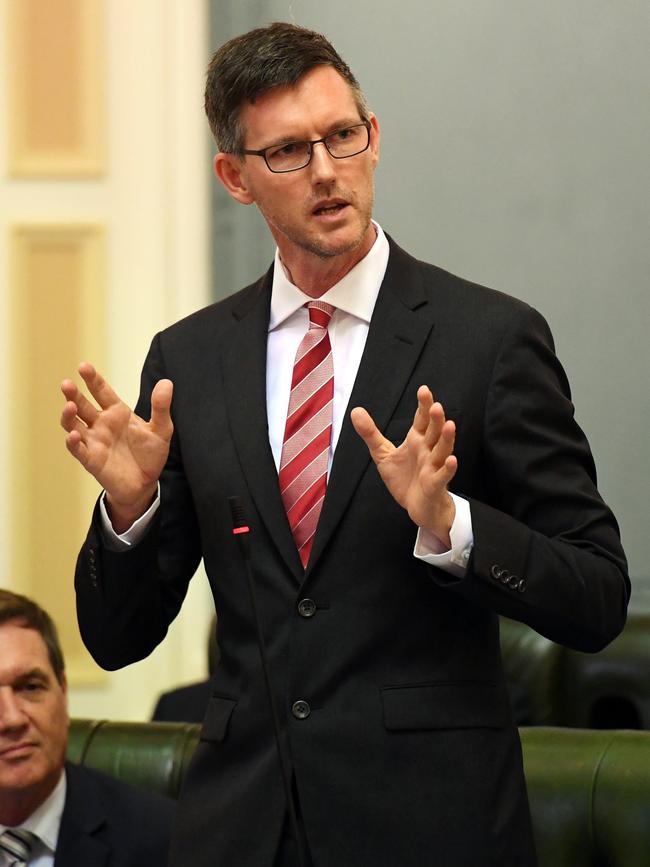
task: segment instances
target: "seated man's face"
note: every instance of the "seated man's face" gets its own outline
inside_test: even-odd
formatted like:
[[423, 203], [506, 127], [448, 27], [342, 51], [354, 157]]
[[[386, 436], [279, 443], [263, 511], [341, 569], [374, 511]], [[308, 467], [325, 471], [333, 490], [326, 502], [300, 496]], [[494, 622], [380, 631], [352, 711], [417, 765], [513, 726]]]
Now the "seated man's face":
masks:
[[20, 621], [11, 621], [0, 625], [0, 822], [8, 806], [21, 804], [28, 809], [27, 816], [47, 798], [59, 780], [65, 757], [69, 721], [67, 709], [66, 685], [59, 683], [52, 668], [45, 643], [38, 632], [20, 625]]

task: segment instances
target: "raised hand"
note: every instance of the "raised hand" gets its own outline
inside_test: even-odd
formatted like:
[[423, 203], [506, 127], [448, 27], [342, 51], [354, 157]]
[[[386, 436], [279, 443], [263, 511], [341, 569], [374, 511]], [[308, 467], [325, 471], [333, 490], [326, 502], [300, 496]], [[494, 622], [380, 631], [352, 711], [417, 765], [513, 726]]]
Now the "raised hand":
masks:
[[455, 422], [446, 419], [442, 405], [434, 401], [430, 390], [422, 385], [417, 392], [418, 404], [412, 425], [404, 441], [397, 447], [382, 435], [367, 411], [360, 407], [353, 409], [351, 415], [352, 424], [365, 443], [384, 483], [398, 504], [405, 508], [413, 521], [421, 528], [430, 530], [444, 545], [449, 546], [449, 533], [455, 514], [455, 507], [447, 487], [457, 471], [457, 460], [453, 453], [455, 434]]
[[114, 528], [118, 532], [124, 531], [147, 509], [155, 496], [158, 480], [167, 459], [173, 428], [170, 413], [173, 386], [170, 380], [160, 380], [153, 389], [151, 400], [152, 416], [148, 422], [134, 414], [90, 363], [82, 363], [78, 370], [97, 406], [86, 397], [72, 380], [63, 380], [61, 389], [66, 401], [61, 416], [61, 426], [67, 431], [66, 444], [69, 451], [107, 492], [107, 503]]

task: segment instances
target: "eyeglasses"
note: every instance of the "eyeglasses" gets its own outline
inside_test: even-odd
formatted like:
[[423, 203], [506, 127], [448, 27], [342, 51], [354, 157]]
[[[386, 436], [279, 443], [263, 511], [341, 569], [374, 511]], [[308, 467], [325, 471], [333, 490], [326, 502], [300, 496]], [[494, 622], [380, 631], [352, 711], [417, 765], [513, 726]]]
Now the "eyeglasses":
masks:
[[363, 122], [334, 132], [321, 139], [310, 141], [293, 141], [271, 146], [260, 150], [242, 149], [243, 154], [263, 157], [269, 170], [274, 173], [282, 173], [295, 171], [304, 168], [310, 163], [315, 145], [322, 142], [330, 155], [336, 159], [342, 159], [354, 156], [363, 152], [368, 148], [370, 139], [370, 121]]

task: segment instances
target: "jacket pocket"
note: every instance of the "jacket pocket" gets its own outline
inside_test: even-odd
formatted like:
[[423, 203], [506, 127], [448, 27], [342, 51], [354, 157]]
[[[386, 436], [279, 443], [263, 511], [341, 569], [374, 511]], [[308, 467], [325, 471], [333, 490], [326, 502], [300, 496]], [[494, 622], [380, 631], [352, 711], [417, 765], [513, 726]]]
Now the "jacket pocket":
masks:
[[500, 728], [508, 723], [507, 697], [496, 683], [477, 681], [458, 681], [382, 687], [380, 691], [383, 708], [384, 725], [388, 731], [470, 728]]
[[229, 723], [233, 711], [238, 701], [217, 695], [213, 695], [209, 701], [204, 719], [200, 737], [204, 741], [223, 741], [226, 736]]

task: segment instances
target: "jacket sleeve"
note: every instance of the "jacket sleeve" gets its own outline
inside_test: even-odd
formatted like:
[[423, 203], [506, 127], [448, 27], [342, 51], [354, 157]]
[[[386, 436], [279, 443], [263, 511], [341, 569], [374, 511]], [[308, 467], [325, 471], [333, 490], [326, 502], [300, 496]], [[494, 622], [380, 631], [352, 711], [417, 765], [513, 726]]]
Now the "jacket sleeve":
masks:
[[435, 570], [433, 579], [468, 598], [525, 623], [552, 640], [585, 651], [596, 651], [612, 641], [624, 626], [630, 587], [616, 520], [597, 492], [595, 466], [586, 438], [576, 422], [566, 376], [555, 354], [552, 336], [544, 319], [534, 310], [524, 305], [505, 332], [492, 370], [483, 419], [481, 470], [489, 497], [480, 500], [469, 497], [475, 543], [465, 577], [457, 581]]
[[[105, 544], [98, 505], [94, 512], [90, 529], [77, 559], [75, 582], [78, 620], [83, 641], [96, 662], [105, 669], [114, 670], [144, 658], [163, 640], [184, 599], [190, 579], [198, 567], [201, 557], [199, 530], [192, 497], [183, 469], [178, 440], [174, 433], [168, 459], [160, 480], [161, 505], [143, 538], [127, 550], [115, 551]], [[156, 381], [167, 376], [158, 335], [153, 340], [142, 374], [140, 396], [135, 412], [143, 418], [150, 418], [150, 395]]]

